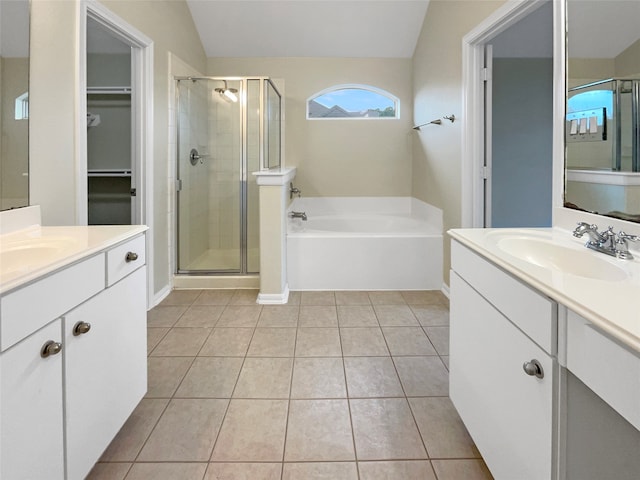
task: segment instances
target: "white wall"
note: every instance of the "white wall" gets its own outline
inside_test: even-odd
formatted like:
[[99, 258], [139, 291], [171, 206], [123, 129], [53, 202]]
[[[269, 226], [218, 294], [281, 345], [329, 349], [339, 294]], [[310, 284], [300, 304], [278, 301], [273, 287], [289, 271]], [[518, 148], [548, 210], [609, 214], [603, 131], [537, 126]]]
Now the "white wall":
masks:
[[[286, 87], [285, 97], [286, 165], [299, 167], [294, 184], [302, 190], [303, 196], [409, 196], [411, 192], [412, 122], [411, 59], [317, 58], [208, 58], [207, 74], [214, 76], [236, 76], [262, 75], [284, 79]], [[337, 84], [367, 84], [386, 90], [400, 99], [401, 118], [397, 120], [306, 120], [306, 101], [311, 95]]]

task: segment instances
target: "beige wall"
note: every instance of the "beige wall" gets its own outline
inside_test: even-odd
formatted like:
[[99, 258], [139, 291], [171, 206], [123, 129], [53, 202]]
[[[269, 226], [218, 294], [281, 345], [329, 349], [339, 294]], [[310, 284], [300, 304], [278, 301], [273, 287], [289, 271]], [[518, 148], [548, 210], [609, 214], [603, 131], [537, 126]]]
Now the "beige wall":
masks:
[[[43, 224], [74, 224], [76, 215], [75, 192], [75, 167], [85, 160], [78, 158], [75, 148], [76, 116], [76, 92], [78, 88], [78, 48], [79, 0], [61, 0], [57, 1], [33, 0], [31, 8], [31, 124], [30, 129], [31, 203], [42, 205]], [[206, 58], [186, 3], [182, 0], [172, 1], [155, 0], [149, 1], [105, 0], [101, 2], [114, 13], [152, 39], [154, 43], [154, 146], [153, 154], [154, 170], [154, 229], [151, 233], [154, 239], [154, 283], [156, 293], [166, 286], [170, 275], [168, 255], [169, 232], [168, 209], [168, 168], [169, 52], [172, 52], [197, 69], [205, 70]]]
[[[263, 75], [285, 80], [285, 97], [286, 165], [299, 167], [295, 183], [302, 191], [303, 196], [394, 196], [411, 195], [411, 140], [412, 114], [411, 59], [315, 58], [208, 58], [207, 74], [214, 76], [238, 76]], [[385, 90], [400, 98], [401, 119], [397, 120], [366, 121], [348, 120], [306, 121], [306, 100], [312, 95], [335, 84], [369, 84]]]
[[[459, 1], [431, 0], [413, 58], [414, 115], [416, 123], [422, 123], [454, 113], [460, 119], [462, 99], [462, 37], [504, 3], [503, 1]], [[413, 136], [413, 171], [411, 189], [412, 195], [443, 210], [444, 230], [461, 226], [461, 122], [450, 123], [445, 120], [442, 126], [427, 126]], [[445, 236], [444, 263], [444, 278], [448, 285], [450, 263], [450, 241]]]

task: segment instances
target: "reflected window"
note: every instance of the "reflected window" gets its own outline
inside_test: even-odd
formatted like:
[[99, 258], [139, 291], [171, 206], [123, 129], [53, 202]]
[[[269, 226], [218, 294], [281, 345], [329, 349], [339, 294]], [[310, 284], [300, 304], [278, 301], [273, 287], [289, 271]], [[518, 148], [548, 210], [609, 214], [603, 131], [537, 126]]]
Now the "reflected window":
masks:
[[606, 109], [606, 114], [608, 118], [612, 118], [613, 110], [613, 91], [609, 90], [592, 90], [574, 94], [568, 99], [567, 112], [567, 120], [572, 120], [580, 117], [579, 112], [590, 110], [598, 110], [597, 120], [598, 125], [603, 125], [602, 107]]
[[26, 92], [15, 99], [15, 120], [27, 120], [29, 117], [29, 97], [28, 92]]
[[307, 100], [307, 119], [394, 119], [399, 118], [399, 102], [398, 98], [383, 90], [368, 85], [340, 85], [331, 87], [313, 95]]

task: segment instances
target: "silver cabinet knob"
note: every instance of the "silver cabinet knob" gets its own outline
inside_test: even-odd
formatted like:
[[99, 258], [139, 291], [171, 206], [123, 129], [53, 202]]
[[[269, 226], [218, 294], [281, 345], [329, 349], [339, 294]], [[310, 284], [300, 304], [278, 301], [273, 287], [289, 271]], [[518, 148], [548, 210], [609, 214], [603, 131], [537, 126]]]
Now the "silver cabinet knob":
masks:
[[77, 336], [88, 333], [91, 328], [91, 324], [86, 322], [80, 321], [75, 324], [75, 325], [73, 329], [73, 336]]
[[138, 254], [134, 252], [128, 252], [125, 257], [125, 261], [128, 262], [134, 261], [138, 259]]
[[61, 352], [62, 348], [62, 344], [51, 340], [45, 343], [42, 348], [40, 353], [42, 358], [46, 358], [52, 355], [55, 355]]
[[532, 358], [532, 360], [523, 364], [523, 368], [526, 374], [532, 376], [542, 379], [544, 376], [544, 371], [542, 366], [538, 360]]

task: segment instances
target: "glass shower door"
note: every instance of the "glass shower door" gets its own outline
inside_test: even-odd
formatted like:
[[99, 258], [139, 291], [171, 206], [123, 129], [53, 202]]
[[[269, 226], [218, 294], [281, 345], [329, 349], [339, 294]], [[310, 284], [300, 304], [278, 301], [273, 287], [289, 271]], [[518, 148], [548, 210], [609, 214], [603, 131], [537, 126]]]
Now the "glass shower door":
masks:
[[[243, 171], [242, 130], [241, 81], [226, 81], [210, 79], [189, 79], [177, 81], [178, 109], [178, 189], [177, 214], [178, 230], [177, 267], [178, 273], [238, 273], [242, 271], [242, 218], [243, 196], [242, 187]], [[236, 101], [224, 94], [225, 90], [235, 90]]]

